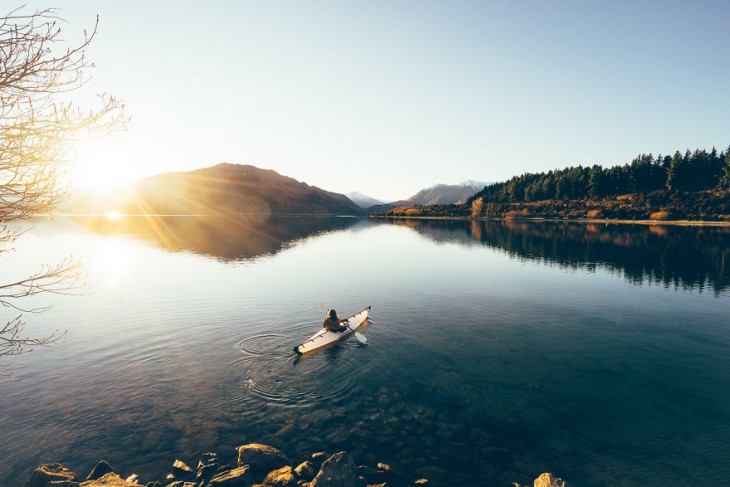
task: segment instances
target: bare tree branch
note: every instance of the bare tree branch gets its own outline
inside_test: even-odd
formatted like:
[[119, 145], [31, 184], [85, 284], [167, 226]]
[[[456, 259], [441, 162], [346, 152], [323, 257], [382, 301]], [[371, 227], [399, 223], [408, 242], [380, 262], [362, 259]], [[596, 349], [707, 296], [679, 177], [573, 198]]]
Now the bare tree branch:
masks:
[[[61, 99], [68, 93], [83, 87], [87, 80], [85, 73], [94, 66], [86, 59], [85, 52], [96, 35], [99, 21], [97, 17], [92, 30], [84, 33], [83, 39], [77, 46], [67, 47], [61, 37], [61, 26], [64, 22], [53, 9], [27, 11], [21, 7], [0, 18], [0, 254], [12, 251], [12, 246], [23, 231], [18, 229], [17, 223], [49, 215], [57, 208], [68, 189], [60, 180], [61, 172], [67, 164], [65, 155], [76, 141], [85, 136], [118, 130], [127, 122], [122, 102], [113, 96], [100, 94], [97, 108], [84, 109]], [[41, 267], [40, 271], [26, 278], [0, 285], [0, 305], [24, 312], [39, 312], [48, 307], [22, 307], [19, 300], [41, 294], [72, 294], [82, 291], [79, 263], [67, 258], [59, 264]], [[37, 338], [24, 337], [20, 335], [25, 323], [19, 316], [0, 329], [0, 356], [25, 354], [37, 346], [45, 346], [55, 343], [62, 335], [57, 332], [47, 337]]]

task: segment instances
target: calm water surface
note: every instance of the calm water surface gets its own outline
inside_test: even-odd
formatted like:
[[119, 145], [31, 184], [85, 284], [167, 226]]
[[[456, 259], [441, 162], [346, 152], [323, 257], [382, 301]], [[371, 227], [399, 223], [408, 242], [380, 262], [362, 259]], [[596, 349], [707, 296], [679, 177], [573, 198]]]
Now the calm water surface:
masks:
[[[43, 296], [42, 303], [55, 302], [51, 312], [26, 316], [28, 333], [38, 335], [59, 328], [69, 330], [63, 344], [15, 360], [16, 382], [0, 381], [0, 485], [22, 485], [39, 462], [60, 462], [83, 476], [103, 457], [123, 475], [139, 473], [143, 481], [164, 477], [175, 457], [194, 464], [201, 452], [216, 451], [228, 457], [239, 444], [259, 442], [275, 445], [298, 464], [315, 451], [350, 451], [358, 464], [388, 463], [414, 478], [426, 476], [437, 485], [503, 485], [510, 481], [525, 482], [548, 470], [580, 486], [723, 485], [730, 476], [730, 230], [714, 228], [441, 222], [378, 222], [350, 219], [215, 220], [179, 218], [116, 222], [65, 220], [39, 226], [19, 240], [17, 253], [3, 257], [3, 279], [25, 275], [71, 254], [84, 260], [91, 292], [83, 297]], [[320, 301], [346, 316], [372, 305], [367, 348], [351, 340], [302, 360], [295, 360], [291, 349], [317, 330], [323, 316]], [[10, 320], [16, 313], [2, 308], [0, 318]]]

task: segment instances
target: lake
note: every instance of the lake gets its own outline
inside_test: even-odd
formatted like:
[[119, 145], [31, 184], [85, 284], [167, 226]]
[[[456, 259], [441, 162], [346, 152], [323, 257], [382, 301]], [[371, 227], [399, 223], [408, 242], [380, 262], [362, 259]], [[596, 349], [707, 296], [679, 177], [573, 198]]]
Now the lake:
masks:
[[[83, 477], [103, 457], [123, 476], [138, 472], [143, 482], [164, 477], [176, 457], [194, 466], [200, 454], [211, 450], [230, 457], [238, 445], [256, 441], [277, 447], [298, 464], [314, 452], [348, 450], [358, 464], [387, 463], [412, 478], [427, 477], [436, 485], [505, 485], [514, 480], [525, 484], [547, 470], [579, 486], [723, 485], [730, 474], [730, 228], [601, 224], [432, 221], [374, 221], [350, 218], [130, 217], [117, 220], [68, 218], [38, 225], [17, 242], [17, 252], [3, 256], [3, 281], [37, 271], [40, 265], [74, 256], [84, 261], [89, 292], [82, 296], [42, 296], [32, 303], [56, 305], [45, 313], [24, 315], [30, 336], [67, 329], [63, 343], [13, 360], [16, 381], [0, 380], [0, 485], [23, 485], [38, 463], [60, 462]], [[298, 361], [291, 349], [320, 328], [324, 305], [336, 308], [342, 318], [372, 305], [366, 348], [352, 339]], [[6, 322], [18, 313], [3, 307], [0, 317]]]

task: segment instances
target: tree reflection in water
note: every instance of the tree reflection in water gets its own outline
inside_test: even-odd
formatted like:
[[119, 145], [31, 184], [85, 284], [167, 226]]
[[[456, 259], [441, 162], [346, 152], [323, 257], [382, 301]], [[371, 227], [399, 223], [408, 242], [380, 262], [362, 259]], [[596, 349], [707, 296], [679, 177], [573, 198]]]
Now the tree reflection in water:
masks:
[[438, 220], [391, 220], [394, 224], [408, 227], [435, 241], [477, 241], [484, 245], [507, 252], [510, 256], [568, 268], [592, 270], [602, 268], [621, 275], [631, 284], [660, 283], [666, 287], [703, 290], [708, 288], [717, 293], [726, 290], [730, 284], [730, 227], [626, 224], [604, 224], [569, 222], [462, 221]]

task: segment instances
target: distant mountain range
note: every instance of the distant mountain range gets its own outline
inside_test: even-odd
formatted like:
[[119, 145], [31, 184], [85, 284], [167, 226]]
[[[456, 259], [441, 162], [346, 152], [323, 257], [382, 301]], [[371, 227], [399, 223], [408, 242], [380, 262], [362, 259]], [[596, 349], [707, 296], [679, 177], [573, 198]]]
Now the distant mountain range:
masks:
[[347, 197], [358, 205], [362, 208], [368, 208], [377, 205], [381, 205], [386, 203], [376, 199], [358, 192], [352, 192], [346, 194]]
[[470, 197], [484, 188], [489, 183], [478, 182], [469, 180], [455, 185], [438, 184], [422, 190], [407, 199], [368, 207], [368, 211], [386, 211], [393, 208], [401, 206], [407, 206], [420, 205], [424, 206], [437, 205], [460, 204], [465, 202]]
[[466, 181], [456, 185], [438, 184], [420, 191], [408, 199], [409, 204], [426, 205], [434, 205], [459, 204], [463, 203], [471, 196], [482, 189], [488, 184], [474, 181]]
[[185, 172], [170, 172], [142, 179], [132, 184], [130, 188], [115, 193], [105, 192], [101, 194], [90, 192], [78, 195], [68, 212], [102, 214], [113, 211], [130, 214], [183, 215], [249, 214], [363, 215], [372, 211], [386, 211], [397, 206], [420, 205], [440, 205], [461, 203], [485, 187], [485, 183], [469, 181], [454, 185], [438, 184], [420, 191], [406, 200], [386, 203], [360, 193], [355, 192], [345, 195], [327, 191], [279, 174], [275, 171], [248, 165], [223, 163], [212, 167]]

